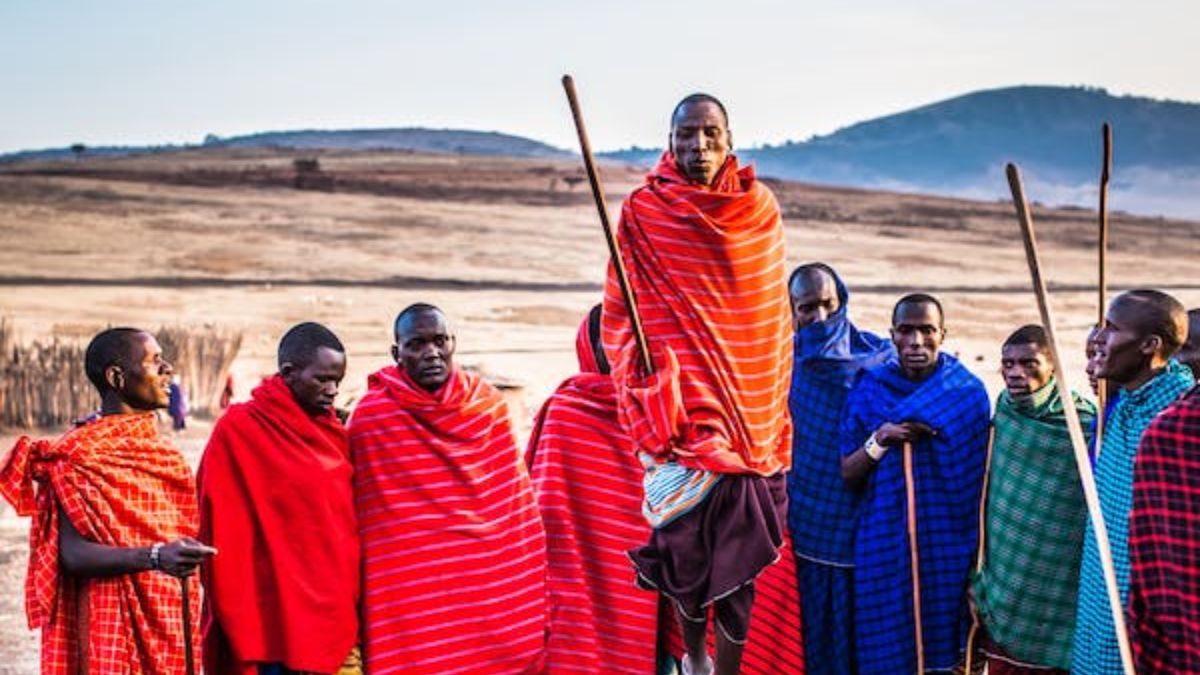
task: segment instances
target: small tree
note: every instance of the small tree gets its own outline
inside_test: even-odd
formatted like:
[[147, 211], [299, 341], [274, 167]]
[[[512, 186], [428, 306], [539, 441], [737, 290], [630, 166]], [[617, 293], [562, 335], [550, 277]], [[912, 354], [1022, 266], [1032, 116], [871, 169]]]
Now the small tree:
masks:
[[84, 143], [75, 143], [70, 146], [70, 149], [73, 154], [76, 161], [78, 161], [86, 151], [87, 147]]

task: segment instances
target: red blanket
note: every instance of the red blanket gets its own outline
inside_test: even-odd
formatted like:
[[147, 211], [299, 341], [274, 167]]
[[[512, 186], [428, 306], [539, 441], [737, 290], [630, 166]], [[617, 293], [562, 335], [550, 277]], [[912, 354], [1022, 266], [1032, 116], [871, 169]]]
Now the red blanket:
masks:
[[364, 559], [364, 615], [366, 668], [372, 673], [432, 673], [513, 674], [539, 672], [545, 640], [545, 537], [529, 481], [501, 393], [477, 377], [456, 368], [441, 389], [431, 394], [416, 385], [394, 365], [369, 376], [369, 390], [349, 420], [356, 502]]
[[218, 548], [220, 553], [207, 561], [202, 572], [205, 590], [205, 668], [212, 673], [255, 672], [254, 662], [281, 663], [291, 670], [331, 673], [338, 670], [357, 639], [360, 553], [352, 488], [347, 433], [332, 411], [318, 417], [309, 416], [296, 402], [283, 378], [276, 374], [254, 390], [252, 401], [230, 407], [214, 428], [200, 464], [199, 483], [202, 540]]
[[[792, 358], [791, 321], [786, 282], [783, 231], [778, 205], [769, 190], [756, 180], [751, 167], [740, 169], [731, 155], [710, 189], [690, 184], [677, 170], [673, 157], [666, 152], [645, 182], [624, 203], [617, 239], [651, 348], [673, 352], [681, 367], [678, 396], [651, 402], [620, 400], [622, 419], [639, 448], [656, 456], [672, 457], [686, 466], [724, 473], [754, 473], [768, 477], [790, 466], [791, 424], [787, 406]], [[626, 307], [610, 264], [603, 310], [604, 343], [618, 383], [637, 381], [640, 367]]]
[[[26, 589], [26, 609], [30, 627], [42, 629], [41, 672], [45, 675], [73, 675], [78, 672], [176, 675], [185, 669], [182, 605], [179, 580], [156, 571], [82, 581], [60, 573], [58, 503], [82, 538], [113, 547], [142, 547], [196, 534], [197, 514], [194, 480], [181, 453], [159, 438], [153, 413], [131, 415], [110, 415], [73, 430], [56, 441], [32, 441], [24, 436], [0, 463], [0, 492], [21, 515], [35, 516], [30, 532], [30, 555]], [[192, 608], [199, 608], [198, 584], [189, 584]], [[199, 623], [197, 610], [191, 619], [198, 654]]]
[[585, 320], [576, 346], [582, 372], [565, 380], [540, 410], [528, 446], [534, 490], [545, 526], [547, 542], [547, 588], [550, 611], [547, 650], [547, 673], [624, 673], [642, 675], [654, 672], [657, 622], [657, 594], [637, 588], [626, 550], [642, 545], [649, 538], [649, 527], [641, 514], [642, 468], [633, 453], [633, 445], [617, 421], [615, 390], [610, 377], [599, 373], [588, 340]]
[[1129, 628], [1138, 674], [1200, 673], [1200, 387], [1196, 387], [1160, 414], [1142, 436], [1136, 459], [1129, 541], [1131, 568], [1128, 611], [1130, 617]]

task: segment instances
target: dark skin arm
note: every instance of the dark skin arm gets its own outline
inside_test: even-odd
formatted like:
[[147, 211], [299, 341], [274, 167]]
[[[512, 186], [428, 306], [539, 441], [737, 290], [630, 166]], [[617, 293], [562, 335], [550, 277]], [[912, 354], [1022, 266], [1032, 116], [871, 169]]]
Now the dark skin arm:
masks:
[[[884, 423], [873, 433], [877, 443], [890, 448], [900, 447], [907, 442], [913, 443], [926, 436], [936, 435], [936, 431], [921, 422], [905, 422], [901, 423]], [[854, 452], [841, 459], [841, 472], [844, 483], [852, 490], [857, 491], [864, 487], [869, 476], [878, 463], [868, 455], [864, 446], [859, 448]]]
[[[59, 506], [59, 560], [64, 571], [73, 576], [85, 578], [118, 576], [151, 570], [151, 547], [118, 547], [99, 544], [85, 539], [80, 535], [63, 510]], [[198, 566], [205, 556], [217, 551], [191, 538], [186, 537], [164, 544], [159, 551], [160, 571], [176, 577], [186, 577], [194, 574]]]

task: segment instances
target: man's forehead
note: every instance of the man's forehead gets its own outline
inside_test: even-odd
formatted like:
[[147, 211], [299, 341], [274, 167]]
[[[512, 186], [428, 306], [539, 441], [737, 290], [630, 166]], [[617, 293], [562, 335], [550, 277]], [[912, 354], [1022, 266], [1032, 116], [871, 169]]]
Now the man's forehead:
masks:
[[704, 126], [715, 124], [723, 128], [727, 126], [727, 122], [719, 106], [709, 100], [701, 100], [684, 103], [680, 106], [673, 117], [672, 123], [674, 128]]
[[1012, 344], [1002, 347], [1002, 358], [1009, 359], [1035, 358], [1044, 355], [1043, 349], [1038, 345], [1033, 342]]
[[942, 322], [937, 306], [930, 302], [907, 302], [896, 309], [894, 323], [896, 327], [905, 326], [923, 326], [930, 325], [937, 326]]
[[448, 335], [449, 330], [448, 321], [443, 313], [437, 310], [428, 310], [412, 314], [401, 321], [399, 328], [400, 336], [404, 339], [418, 335], [427, 336]]
[[818, 268], [806, 271], [798, 274], [790, 290], [795, 297], [809, 296], [816, 296], [821, 297], [836, 296], [837, 290], [836, 283], [832, 275]]

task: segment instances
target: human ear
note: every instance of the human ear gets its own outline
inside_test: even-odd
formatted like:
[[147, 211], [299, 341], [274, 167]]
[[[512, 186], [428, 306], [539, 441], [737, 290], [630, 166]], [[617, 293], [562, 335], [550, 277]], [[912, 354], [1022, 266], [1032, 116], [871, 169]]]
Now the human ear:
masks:
[[125, 378], [122, 367], [114, 364], [107, 367], [104, 372], [104, 378], [110, 389], [114, 391], [119, 391], [123, 389], [125, 384]]
[[399, 346], [394, 343], [391, 347], [390, 352], [394, 362], [399, 363], [400, 361], [399, 350]]

